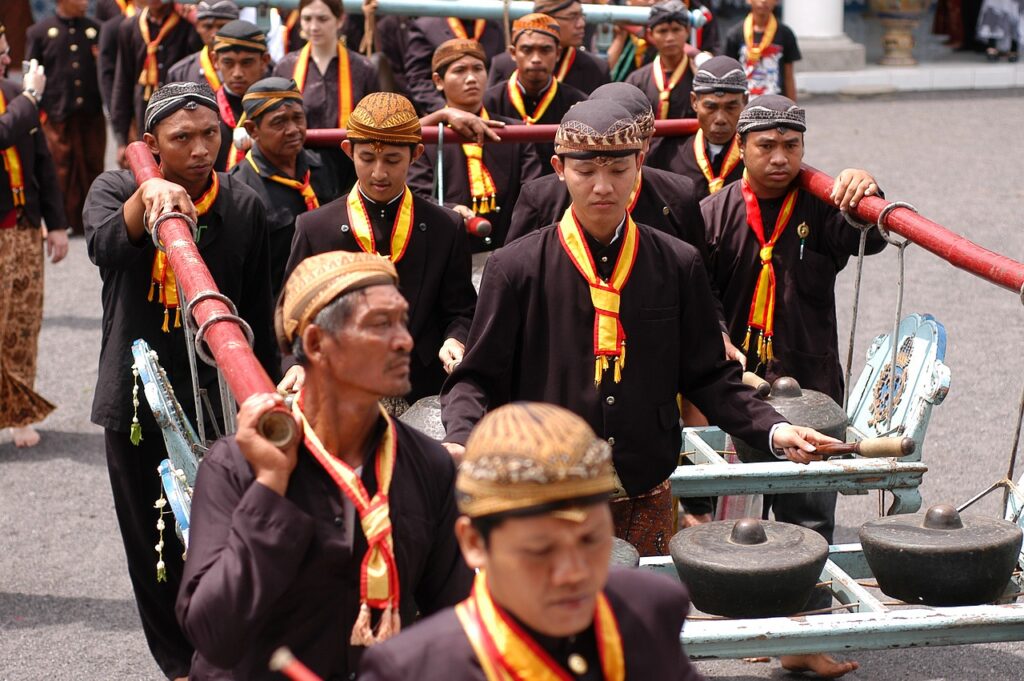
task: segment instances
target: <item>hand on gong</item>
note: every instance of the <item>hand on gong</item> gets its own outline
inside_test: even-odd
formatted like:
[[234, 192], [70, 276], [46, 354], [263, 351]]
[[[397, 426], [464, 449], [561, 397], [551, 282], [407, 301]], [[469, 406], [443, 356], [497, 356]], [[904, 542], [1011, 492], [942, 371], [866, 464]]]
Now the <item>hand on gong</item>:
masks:
[[838, 442], [835, 438], [823, 434], [811, 428], [784, 424], [775, 429], [772, 445], [773, 451], [780, 451], [788, 460], [798, 463], [806, 464], [812, 461], [820, 461], [823, 457], [816, 452], [815, 445], [819, 445]]

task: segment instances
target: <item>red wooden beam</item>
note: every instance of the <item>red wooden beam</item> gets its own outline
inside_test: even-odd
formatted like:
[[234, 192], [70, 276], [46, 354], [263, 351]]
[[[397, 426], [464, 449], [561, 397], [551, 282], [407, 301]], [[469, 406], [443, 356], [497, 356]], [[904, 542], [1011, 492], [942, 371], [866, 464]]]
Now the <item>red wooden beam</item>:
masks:
[[[884, 223], [886, 229], [902, 236], [955, 266], [999, 286], [1020, 294], [1024, 288], [1024, 264], [984, 248], [909, 209], [900, 207], [889, 212]], [[803, 188], [820, 199], [828, 201], [835, 180], [826, 174], [805, 164], [799, 180]], [[890, 201], [877, 197], [865, 197], [852, 212], [857, 219], [874, 224]]]
[[[558, 125], [509, 125], [503, 128], [494, 128], [501, 139], [501, 143], [532, 143], [553, 141]], [[694, 134], [699, 127], [697, 119], [672, 119], [655, 121], [655, 136], [684, 136]], [[346, 131], [342, 129], [309, 129], [307, 133], [306, 143], [310, 146], [332, 146], [340, 144], [346, 137]], [[427, 144], [437, 144], [437, 126], [428, 126], [423, 128], [423, 141]], [[463, 138], [451, 130], [445, 130], [444, 143], [466, 143]]]
[[[211, 323], [204, 338], [235, 398], [240, 403], [255, 393], [272, 393], [277, 390], [269, 376], [257, 360], [241, 328], [234, 321], [223, 320]], [[193, 241], [189, 225], [181, 218], [171, 218], [158, 225], [158, 236], [166, 251], [167, 258], [184, 295], [184, 300], [192, 300], [203, 291], [220, 292]], [[298, 434], [296, 424], [289, 411], [281, 407], [263, 417], [260, 423], [260, 430], [265, 437], [280, 446], [292, 441]], [[139, 185], [148, 180], [162, 175], [152, 154], [143, 142], [129, 144], [125, 155]], [[198, 327], [214, 317], [230, 315], [232, 311], [220, 300], [205, 298], [194, 307], [194, 317]]]

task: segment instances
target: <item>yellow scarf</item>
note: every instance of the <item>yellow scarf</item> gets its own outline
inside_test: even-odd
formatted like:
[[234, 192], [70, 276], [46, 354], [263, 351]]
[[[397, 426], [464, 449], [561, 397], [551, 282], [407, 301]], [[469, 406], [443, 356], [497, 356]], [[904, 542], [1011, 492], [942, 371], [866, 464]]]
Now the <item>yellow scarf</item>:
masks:
[[560, 243], [572, 262], [589, 285], [590, 296], [595, 310], [594, 333], [595, 375], [595, 386], [599, 386], [610, 363], [614, 365], [613, 379], [615, 383], [620, 382], [626, 359], [626, 335], [621, 323], [619, 312], [621, 293], [629, 278], [638, 252], [639, 240], [638, 227], [627, 213], [622, 247], [609, 281], [604, 281], [599, 278], [593, 258], [571, 205], [564, 214], [559, 224]]
[[[399, 633], [401, 624], [399, 611], [400, 595], [400, 584], [395, 558], [388, 494], [393, 477], [397, 455], [397, 441], [394, 424], [384, 409], [380, 406], [380, 412], [387, 425], [376, 452], [374, 463], [378, 489], [371, 499], [357, 472], [338, 457], [327, 451], [304, 415], [302, 409], [304, 396], [301, 390], [292, 407], [294, 415], [301, 421], [305, 445], [313, 456], [323, 467], [359, 513], [361, 527], [368, 544], [367, 552], [362, 561], [360, 580], [360, 611], [351, 633], [350, 645], [371, 646]], [[372, 632], [370, 608], [383, 610], [377, 633]]]
[[557, 93], [559, 83], [557, 79], [553, 79], [548, 89], [541, 99], [532, 115], [527, 115], [523, 98], [518, 85], [518, 69], [511, 74], [507, 84], [507, 90], [509, 98], [520, 117], [526, 125], [536, 124], [544, 115]]
[[158, 50], [161, 43], [182, 18], [173, 9], [164, 20], [155, 39], [151, 38], [148, 21], [149, 9], [145, 8], [138, 16], [139, 29], [143, 40], [146, 44], [146, 55], [143, 63], [143, 67], [137, 82], [144, 87], [144, 101], [148, 101], [153, 91], [160, 86], [158, 60]]
[[135, 5], [127, 0], [115, 0], [121, 12], [124, 16], [129, 17], [136, 15], [136, 9]]
[[222, 85], [218, 74], [211, 60], [208, 46], [204, 46], [200, 53], [199, 59], [204, 76], [211, 88], [214, 92], [218, 91]]
[[667, 119], [669, 114], [671, 93], [681, 79], [689, 65], [689, 57], [685, 55], [673, 72], [666, 86], [665, 75], [661, 65], [660, 55], [657, 55], [652, 64], [652, 72], [654, 83], [659, 92], [659, 99], [657, 111], [657, 120]]
[[723, 188], [726, 178], [737, 166], [741, 159], [738, 137], [734, 137], [721, 167], [719, 175], [714, 174], [705, 146], [703, 129], [698, 129], [694, 141], [694, 150], [697, 163], [708, 184], [710, 193], [715, 194]]
[[283, 53], [287, 54], [290, 50], [290, 35], [296, 24], [300, 18], [300, 11], [297, 9], [293, 9], [289, 14], [284, 23], [284, 26], [282, 31]]
[[[13, 145], [2, 151], [4, 167], [7, 173], [14, 207], [18, 208], [24, 206], [26, 202], [23, 168], [17, 147]], [[0, 92], [0, 116], [7, 111], [6, 100], [2, 92]]]
[[[367, 253], [377, 254], [373, 230], [363, 200], [362, 195], [357, 186], [349, 192], [347, 201], [348, 215], [352, 230], [357, 242], [362, 250]], [[413, 206], [413, 199], [411, 191], [406, 186], [392, 230], [390, 260], [396, 264], [404, 255], [411, 238], [414, 217]]]
[[[169, 312], [172, 308], [175, 312], [174, 328], [180, 328], [180, 308], [175, 274], [169, 263], [165, 252], [157, 250], [154, 257], [151, 275], [151, 286], [148, 296], [148, 301], [153, 301], [156, 294], [158, 302], [164, 306], [164, 317], [162, 329], [165, 333], [170, 331], [169, 326]], [[198, 216], [203, 216], [210, 208], [216, 200], [220, 186], [219, 175], [213, 172], [211, 187], [194, 203]]]
[[[346, 128], [353, 108], [353, 93], [348, 50], [340, 40], [337, 46], [338, 51], [337, 56], [338, 62], [337, 66], [338, 80], [337, 86], [338, 106], [338, 128]], [[293, 77], [300, 92], [304, 92], [306, 80], [311, 59], [312, 43], [307, 43], [299, 52], [298, 58], [293, 73]]]
[[[447, 20], [448, 25], [455, 37], [463, 39], [468, 39], [468, 35], [463, 24], [461, 19], [450, 17]], [[479, 43], [486, 29], [486, 20], [477, 18], [474, 22], [474, 35], [472, 39]]]
[[[471, 196], [471, 210], [476, 214], [485, 214], [496, 210], [496, 187], [491, 174], [483, 162], [483, 145], [474, 143], [461, 144], [467, 163], [467, 170]], [[481, 109], [480, 117], [484, 120], [491, 120], [486, 109]]]
[[746, 61], [749, 68], [755, 65], [761, 60], [764, 49], [771, 45], [777, 32], [778, 24], [774, 14], [769, 14], [769, 19], [761, 40], [755, 46], [754, 37], [753, 14], [748, 14], [743, 25], [743, 34], [746, 47]]
[[558, 82], [562, 83], [572, 67], [576, 58], [577, 50], [575, 47], [569, 47], [565, 49], [555, 77]]
[[251, 149], [247, 153], [245, 157], [248, 162], [256, 174], [297, 191], [301, 194], [305, 202], [307, 210], [312, 210], [320, 206], [318, 198], [310, 183], [311, 177], [311, 170], [308, 168], [302, 181], [275, 174], [267, 176], [262, 176], [256, 163], [253, 157]]
[[772, 339], [774, 332], [774, 311], [776, 296], [776, 280], [772, 260], [774, 247], [785, 230], [791, 218], [799, 192], [797, 187], [792, 188], [785, 198], [770, 239], [766, 239], [759, 203], [750, 186], [745, 172], [740, 184], [746, 208], [748, 225], [754, 233], [761, 247], [759, 252], [761, 267], [755, 287], [749, 315], [747, 332], [743, 344], [743, 350], [749, 351], [753, 329], [759, 330], [757, 349], [757, 355], [762, 365], [774, 358]]
[[[470, 597], [455, 606], [455, 613], [478, 658], [487, 681], [570, 681], [573, 677], [547, 654], [513, 619], [494, 603], [489, 593], [484, 570], [476, 575]], [[617, 621], [606, 596], [599, 592], [594, 615], [594, 627], [604, 681], [625, 681], [625, 663], [622, 640]]]

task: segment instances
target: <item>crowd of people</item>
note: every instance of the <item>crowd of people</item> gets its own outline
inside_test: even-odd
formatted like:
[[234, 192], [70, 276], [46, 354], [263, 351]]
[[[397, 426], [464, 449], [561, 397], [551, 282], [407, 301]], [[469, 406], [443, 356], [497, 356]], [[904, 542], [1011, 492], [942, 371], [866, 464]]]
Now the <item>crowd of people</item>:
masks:
[[[593, 54], [579, 0], [540, 0], [506, 29], [498, 21], [394, 16], [352, 23], [338, 0], [303, 0], [268, 31], [242, 18], [232, 0], [202, 0], [193, 8], [155, 0], [100, 2], [92, 19], [85, 0], [58, 0], [56, 17], [32, 26], [21, 85], [0, 80], [0, 145], [4, 150], [0, 206], [0, 427], [14, 427], [19, 446], [39, 441], [32, 427], [54, 407], [32, 389], [41, 312], [43, 243], [55, 262], [67, 253], [67, 230], [80, 231], [102, 279], [102, 341], [91, 419], [102, 428], [117, 520], [146, 641], [168, 679], [273, 679], [267, 665], [275, 648], [285, 645], [324, 679], [699, 678], [677, 642], [688, 605], [684, 588], [664, 577], [607, 570], [613, 534], [646, 556], [664, 555], [675, 527], [711, 521], [714, 499], [689, 500], [678, 515], [667, 479], [680, 461], [681, 425], [713, 424], [763, 450], [768, 459], [809, 463], [829, 437], [789, 423], [741, 381], [744, 367], [770, 379], [786, 375], [839, 401], [843, 392], [833, 291], [837, 274], [858, 251], [860, 233], [843, 214], [880, 190], [870, 173], [852, 168], [838, 174], [829, 203], [798, 189], [807, 122], [795, 93], [796, 38], [776, 17], [776, 0], [751, 0], [748, 18], [725, 33], [698, 0], [657, 2], [644, 26], [620, 26], [607, 57]], [[251, 329], [254, 354], [280, 390], [245, 400], [237, 414], [237, 431], [211, 444], [195, 482], [188, 556], [167, 531], [154, 557], [156, 468], [167, 453], [153, 414], [140, 407], [129, 347], [141, 337], [156, 351], [178, 397], [205, 390], [208, 411], [182, 399], [184, 413], [211, 433], [225, 431], [216, 369], [189, 359], [183, 306], [174, 272], [149, 232], [170, 211], [193, 221], [195, 244], [216, 283]], [[833, 538], [834, 492], [766, 496], [765, 512]], [[130, 169], [102, 171], [104, 110], [123, 164], [128, 143], [142, 141], [158, 161], [162, 176], [138, 184]], [[439, 395], [446, 437], [437, 443], [397, 418], [413, 401]], [[283, 404], [287, 393], [301, 439], [279, 448], [259, 434], [260, 417]], [[785, 656], [783, 666], [835, 678], [857, 664], [815, 654]], [[497, 144], [506, 125], [558, 124], [551, 142]], [[656, 121], [693, 117], [700, 128], [690, 137], [654, 137]], [[307, 148], [308, 128], [345, 128], [341, 145]], [[445, 124], [462, 137], [458, 144], [424, 145], [422, 129]], [[473, 253], [489, 253], [478, 292], [472, 281]], [[886, 243], [870, 229], [865, 250], [878, 253]], [[7, 39], [0, 28], [0, 70], [9, 67]], [[808, 609], [827, 607], [827, 594], [815, 596]]]

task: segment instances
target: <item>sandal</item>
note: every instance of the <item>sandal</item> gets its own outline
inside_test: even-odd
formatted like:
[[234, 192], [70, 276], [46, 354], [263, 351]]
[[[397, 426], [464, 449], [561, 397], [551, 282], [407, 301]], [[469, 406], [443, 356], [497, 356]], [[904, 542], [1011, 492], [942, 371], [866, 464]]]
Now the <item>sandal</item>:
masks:
[[993, 47], [989, 47], [985, 49], [987, 61], [991, 62], [995, 62], [999, 60], [1000, 53], [997, 48]]

